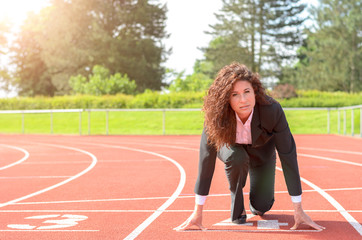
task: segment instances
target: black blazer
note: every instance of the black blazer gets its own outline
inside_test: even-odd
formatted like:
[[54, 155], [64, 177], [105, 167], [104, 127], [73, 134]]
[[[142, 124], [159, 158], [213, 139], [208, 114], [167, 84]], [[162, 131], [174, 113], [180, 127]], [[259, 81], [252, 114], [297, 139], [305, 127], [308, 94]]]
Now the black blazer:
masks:
[[[250, 158], [250, 165], [256, 167], [264, 164], [271, 160], [275, 159], [275, 149], [277, 150], [282, 166], [284, 177], [287, 185], [288, 191], [291, 196], [297, 196], [302, 194], [300, 178], [298, 167], [295, 141], [291, 133], [283, 110], [278, 102], [274, 101], [269, 105], [261, 105], [256, 103], [251, 123], [252, 144], [246, 148]], [[196, 194], [203, 195], [208, 195], [214, 171], [217, 154], [216, 148], [207, 142], [207, 135], [204, 128], [201, 138], [199, 157], [199, 167], [198, 176], [194, 190]]]

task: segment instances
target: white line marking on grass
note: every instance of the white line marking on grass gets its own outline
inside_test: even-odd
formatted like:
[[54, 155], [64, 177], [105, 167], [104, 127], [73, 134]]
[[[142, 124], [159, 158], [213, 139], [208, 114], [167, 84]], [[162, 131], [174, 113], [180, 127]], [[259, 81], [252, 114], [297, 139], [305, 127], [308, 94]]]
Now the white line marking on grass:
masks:
[[42, 142], [42, 145], [46, 145], [61, 148], [67, 149], [80, 152], [85, 154], [91, 157], [92, 161], [92, 162], [86, 169], [79, 173], [61, 182], [46, 188], [33, 193], [4, 203], [0, 203], [0, 207], [3, 207], [32, 197], [38, 195], [56, 188], [65, 184], [73, 180], [78, 178], [83, 175], [89, 171], [96, 165], [97, 161], [97, 159], [93, 154], [83, 150], [76, 148], [59, 145], [49, 144], [43, 144]]
[[[316, 185], [309, 181], [304, 178], [301, 177], [301, 181], [305, 183], [314, 189], [321, 195], [337, 209], [341, 214], [352, 226], [361, 236], [362, 234], [362, 227], [358, 222], [358, 221], [351, 216], [342, 206], [342, 205], [337, 202], [332, 196], [327, 193], [322, 189]], [[283, 170], [279, 167], [276, 167], [277, 170], [281, 171]]]
[[182, 166], [176, 161], [166, 156], [153, 152], [139, 149], [126, 147], [109, 145], [99, 144], [95, 144], [93, 145], [115, 148], [139, 152], [148, 154], [160, 157], [169, 161], [175, 165], [178, 169], [180, 173], [180, 180], [178, 185], [175, 191], [167, 201], [161, 206], [150, 216], [140, 225], [135, 229], [126, 237], [123, 239], [130, 240], [131, 240], [135, 238], [145, 229], [158, 217], [177, 199], [181, 192], [184, 187], [186, 180], [186, 174]]
[[0, 170], [3, 170], [11, 167], [21, 163], [25, 161], [27, 158], [28, 160], [29, 154], [25, 149], [13, 146], [2, 144], [0, 144], [0, 146], [1, 146], [14, 149], [22, 152], [26, 155], [25, 156], [19, 160], [15, 162], [5, 166], [1, 167], [0, 166]]
[[327, 157], [315, 156], [317, 155], [304, 154], [298, 153], [299, 156], [303, 156], [306, 157], [319, 159], [324, 160], [336, 162], [352, 165], [358, 166], [361, 167], [362, 165], [362, 163], [357, 163], [349, 161], [337, 159]]

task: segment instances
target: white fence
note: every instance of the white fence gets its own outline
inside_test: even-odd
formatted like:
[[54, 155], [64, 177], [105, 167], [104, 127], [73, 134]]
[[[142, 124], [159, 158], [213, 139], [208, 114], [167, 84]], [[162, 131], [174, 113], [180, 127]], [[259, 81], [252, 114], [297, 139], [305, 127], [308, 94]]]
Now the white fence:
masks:
[[327, 133], [330, 134], [331, 124], [331, 111], [334, 111], [333, 110], [338, 112], [338, 134], [341, 134], [341, 112], [343, 112], [343, 135], [347, 135], [347, 126], [346, 128], [347, 122], [347, 110], [351, 110], [351, 135], [354, 136], [355, 134], [354, 129], [355, 125], [354, 116], [354, 112], [359, 109], [360, 115], [359, 123], [360, 125], [360, 132], [359, 134], [362, 139], [362, 105], [355, 105], [357, 106], [352, 106], [336, 108], [288, 108], [284, 108], [283, 107], [284, 111], [297, 110], [315, 110], [326, 111], [328, 112], [327, 117]]
[[[24, 135], [25, 131], [25, 121], [24, 119], [26, 114], [43, 113], [50, 113], [50, 133], [53, 134], [53, 113], [79, 113], [79, 134], [82, 135], [82, 113], [87, 111], [88, 115], [88, 133], [90, 136], [91, 122], [91, 112], [106, 112], [106, 117], [105, 121], [106, 129], [105, 129], [107, 136], [109, 133], [109, 112], [138, 112], [142, 111], [147, 112], [163, 112], [162, 132], [165, 136], [166, 132], [166, 126], [165, 122], [166, 116], [166, 112], [180, 112], [201, 111], [201, 109], [53, 109], [51, 110], [0, 110], [0, 114], [21, 114], [22, 118], [21, 123], [21, 130]], [[359, 136], [362, 137], [362, 105], [353, 106], [336, 108], [284, 108], [284, 111], [293, 111], [308, 110], [327, 111], [327, 117], [326, 121], [327, 125], [327, 133], [330, 134], [331, 124], [331, 111], [338, 111], [338, 134], [347, 134], [347, 110], [351, 110], [351, 135], [354, 136], [355, 134], [354, 130], [355, 126], [354, 114], [356, 110], [359, 110], [360, 114], [359, 124], [360, 128]], [[343, 119], [342, 121], [341, 113], [343, 113]], [[342, 125], [343, 127], [343, 133], [342, 130]]]

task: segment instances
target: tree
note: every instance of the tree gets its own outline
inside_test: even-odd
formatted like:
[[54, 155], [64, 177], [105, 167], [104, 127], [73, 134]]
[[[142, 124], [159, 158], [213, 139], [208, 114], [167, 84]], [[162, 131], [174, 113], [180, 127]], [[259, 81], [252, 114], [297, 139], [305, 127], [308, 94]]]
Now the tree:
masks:
[[170, 86], [169, 85], [169, 90], [172, 92], [198, 92], [207, 90], [211, 84], [213, 80], [208, 77], [208, 76], [201, 73], [197, 73], [195, 71], [192, 75], [187, 75], [184, 79], [180, 76], [174, 80]]
[[93, 67], [92, 74], [87, 78], [81, 75], [74, 76], [70, 78], [70, 85], [75, 93], [95, 95], [113, 95], [121, 93], [124, 94], [134, 94], [137, 86], [135, 82], [130, 80], [126, 74], [122, 75], [123, 74], [118, 73], [111, 75], [108, 69], [98, 65]]
[[312, 8], [311, 12], [315, 20], [315, 25], [309, 30], [307, 30], [308, 37], [304, 45], [299, 49], [300, 57], [299, 61], [295, 67], [296, 73], [294, 78], [298, 85], [306, 89], [316, 89], [326, 91], [343, 91], [356, 92], [362, 90], [362, 60], [361, 56], [362, 50], [362, 46], [361, 42], [362, 36], [362, 8], [360, 0], [339, 1], [335, 0], [329, 1], [325, 0], [321, 0], [319, 6]]
[[[157, 3], [157, 1], [139, 0], [52, 0], [50, 6], [44, 9], [37, 15], [33, 16], [33, 21], [27, 21], [28, 31], [33, 31], [32, 35], [21, 32], [18, 37], [16, 55], [13, 62], [18, 66], [17, 75], [21, 78], [18, 83], [27, 85], [42, 86], [35, 81], [47, 81], [55, 87], [54, 94], [65, 94], [70, 92], [69, 78], [78, 74], [89, 75], [94, 65], [103, 65], [113, 74], [118, 73], [127, 74], [130, 78], [135, 80], [140, 91], [146, 88], [155, 89], [161, 89], [164, 69], [161, 65], [166, 59], [167, 52], [162, 44], [162, 39], [168, 36], [165, 32], [166, 6]], [[23, 87], [21, 94], [34, 95], [30, 87]], [[30, 41], [35, 48], [31, 49], [26, 46]], [[41, 94], [52, 95], [44, 89]], [[25, 60], [27, 68], [22, 66]], [[42, 71], [38, 70], [40, 64]]]
[[43, 50], [36, 38], [40, 34], [38, 28], [33, 28], [39, 23], [39, 17], [33, 14], [28, 16], [28, 19], [23, 26], [14, 44], [11, 49], [14, 54], [12, 61], [16, 66], [16, 71], [11, 83], [18, 89], [18, 94], [22, 96], [29, 96], [42, 95], [53, 96], [56, 89], [53, 83], [46, 64], [42, 58]]
[[225, 37], [221, 36], [217, 37], [210, 42], [209, 47], [203, 49], [205, 58], [205, 61], [203, 61], [203, 64], [207, 64], [212, 67], [206, 71], [201, 69], [201, 72], [208, 75], [209, 77], [214, 78], [219, 70], [225, 65], [235, 61], [237, 62], [241, 62], [249, 66], [253, 65], [252, 64], [248, 48], [240, 46], [239, 42], [236, 36], [231, 35]]
[[175, 76], [170, 85], [168, 90], [172, 92], [200, 92], [205, 91], [209, 88], [213, 81], [213, 79], [209, 77], [206, 73], [212, 71], [213, 65], [209, 62], [197, 60], [194, 65], [193, 70], [193, 74], [184, 77], [184, 72], [178, 73], [173, 71], [173, 76]]
[[3, 49], [5, 45], [6, 47], [7, 41], [6, 35], [9, 31], [9, 25], [7, 21], [5, 19], [3, 20], [0, 19], [0, 55], [4, 55], [5, 53], [6, 52]]
[[204, 49], [205, 55], [205, 60], [213, 62], [215, 66], [214, 72], [223, 65], [230, 64], [231, 60], [244, 63], [250, 67], [252, 71], [259, 72], [263, 75], [275, 76], [287, 59], [293, 59], [295, 56], [293, 49], [300, 44], [301, 40], [300, 28], [304, 20], [299, 14], [305, 9], [305, 4], [300, 4], [300, 0], [287, 0], [283, 1], [275, 0], [223, 0], [223, 6], [220, 13], [216, 15], [218, 23], [212, 26], [212, 31], [208, 33], [213, 35], [214, 39], [210, 44], [210, 46]]
[[[157, 1], [141, 0], [125, 0], [121, 1], [109, 0], [77, 0], [72, 3], [81, 8], [85, 6], [87, 15], [92, 16], [91, 20], [90, 45], [95, 49], [99, 49], [93, 54], [92, 65], [99, 64], [109, 68], [112, 74], [118, 72], [127, 74], [130, 78], [135, 80], [140, 91], [148, 88], [157, 90], [161, 88], [163, 77], [165, 70], [160, 64], [166, 60], [167, 52], [162, 44], [162, 40], [168, 36], [165, 31], [166, 7], [157, 3]], [[78, 14], [77, 10], [74, 14]]]
[[10, 77], [8, 70], [4, 67], [2, 63], [3, 59], [7, 54], [7, 46], [8, 42], [7, 35], [9, 33], [10, 29], [10, 25], [6, 19], [2, 19], [4, 20], [0, 20], [0, 89], [8, 90], [9, 85]]

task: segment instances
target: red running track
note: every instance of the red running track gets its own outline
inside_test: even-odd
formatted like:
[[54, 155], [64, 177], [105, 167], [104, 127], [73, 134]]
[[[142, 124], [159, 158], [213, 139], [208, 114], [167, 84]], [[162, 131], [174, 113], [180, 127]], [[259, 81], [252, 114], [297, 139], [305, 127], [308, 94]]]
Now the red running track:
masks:
[[[182, 223], [192, 212], [194, 204], [193, 189], [197, 173], [199, 136], [75, 136], [41, 135], [0, 135], [0, 239], [129, 239], [320, 239], [362, 239], [362, 140], [357, 138], [329, 135], [295, 135], [303, 187], [303, 208], [319, 224], [327, 228], [320, 232], [304, 226], [296, 231], [289, 230], [294, 221], [291, 201], [286, 189], [279, 162], [276, 174], [276, 200], [272, 210], [262, 217], [256, 216], [249, 218], [246, 225], [234, 225], [228, 222], [230, 211], [230, 198], [226, 179], [221, 161], [217, 161], [212, 187], [204, 209], [203, 225], [209, 229], [205, 232], [193, 230], [181, 232], [177, 232], [172, 229]], [[247, 206], [248, 185], [244, 191]]]

